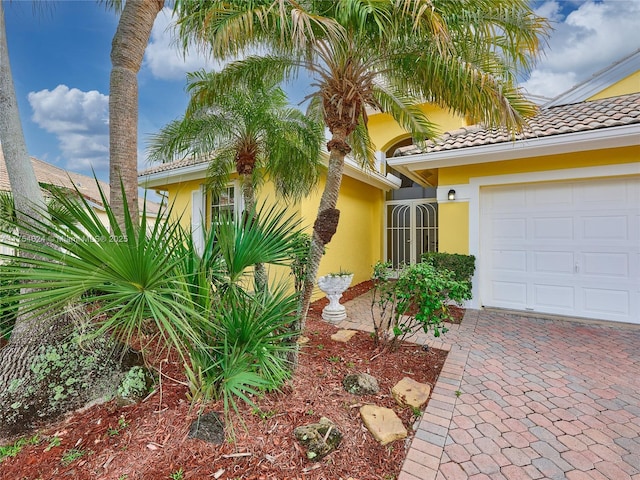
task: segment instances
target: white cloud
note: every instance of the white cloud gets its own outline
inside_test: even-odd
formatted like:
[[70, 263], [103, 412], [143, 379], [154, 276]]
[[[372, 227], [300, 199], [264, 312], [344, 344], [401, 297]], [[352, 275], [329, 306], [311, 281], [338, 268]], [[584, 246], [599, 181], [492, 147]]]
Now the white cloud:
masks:
[[201, 51], [194, 49], [189, 50], [186, 55], [182, 55], [182, 49], [176, 42], [174, 33], [175, 27], [172, 20], [173, 12], [170, 8], [165, 7], [157, 16], [151, 34], [150, 41], [145, 51], [144, 66], [149, 68], [154, 77], [166, 80], [183, 80], [186, 73], [204, 68], [209, 69], [219, 68], [219, 64]]
[[562, 12], [562, 5], [556, 0], [550, 0], [539, 7], [536, 12], [550, 19], [554, 28], [545, 55], [541, 60], [529, 79], [523, 83], [523, 87], [531, 94], [553, 97], [567, 90], [577, 83], [584, 81], [593, 74], [629, 54], [640, 47], [640, 36], [637, 31], [640, 14], [640, 3], [636, 0], [605, 0], [599, 1], [589, 0], [581, 3], [565, 17]]
[[96, 91], [84, 92], [75, 88], [70, 88], [65, 85], [59, 85], [51, 91], [45, 90], [29, 93], [28, 99], [33, 111], [32, 120], [39, 126], [57, 137], [65, 163], [64, 167], [70, 170], [90, 174], [90, 168], [100, 172], [108, 169], [109, 157], [108, 96]]

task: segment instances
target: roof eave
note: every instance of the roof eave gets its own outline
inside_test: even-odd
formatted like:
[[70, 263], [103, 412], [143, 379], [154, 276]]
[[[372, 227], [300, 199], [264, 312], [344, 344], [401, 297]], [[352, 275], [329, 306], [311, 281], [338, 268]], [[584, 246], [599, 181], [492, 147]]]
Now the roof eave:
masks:
[[154, 173], [140, 175], [138, 178], [138, 182], [139, 186], [149, 189], [151, 188], [160, 189], [168, 185], [183, 182], [202, 179], [208, 168], [208, 162], [205, 162], [197, 164]]
[[399, 188], [402, 180], [389, 173], [386, 176], [374, 170], [365, 170], [356, 162], [350, 158], [346, 158], [344, 164], [345, 168], [344, 171], [346, 175], [357, 180], [380, 189], [386, 192], [390, 190]]
[[562, 93], [545, 104], [546, 108], [563, 105], [579, 103], [584, 101], [637, 71], [640, 67], [640, 49], [637, 49], [626, 57], [596, 73], [592, 77], [581, 83]]
[[485, 145], [398, 157], [394, 157], [387, 159], [388, 164], [401, 171], [415, 172], [420, 170], [494, 162], [586, 151], [639, 145], [640, 124], [624, 125], [585, 132], [580, 132]]
[[[138, 178], [138, 183], [141, 187], [149, 189], [162, 189], [168, 185], [183, 182], [202, 179], [206, 176], [206, 171], [208, 167], [208, 162], [203, 163], [160, 172], [140, 175]], [[347, 158], [345, 161], [345, 174], [360, 181], [385, 191], [393, 189], [399, 188], [401, 181], [391, 174], [385, 176], [373, 170], [364, 170], [353, 160]], [[326, 166], [328, 156], [324, 153], [323, 158], [323, 162]]]

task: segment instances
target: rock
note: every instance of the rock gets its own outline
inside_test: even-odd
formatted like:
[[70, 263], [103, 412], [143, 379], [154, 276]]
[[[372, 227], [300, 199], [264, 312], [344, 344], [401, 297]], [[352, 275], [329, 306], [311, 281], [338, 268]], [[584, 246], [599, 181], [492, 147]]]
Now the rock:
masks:
[[360, 408], [360, 412], [363, 422], [373, 437], [383, 445], [385, 445], [399, 439], [407, 437], [407, 431], [399, 418], [394, 411], [388, 408], [371, 405], [365, 405]]
[[428, 400], [430, 393], [430, 386], [427, 384], [420, 383], [408, 377], [405, 377], [392, 388], [392, 394], [396, 401], [401, 405], [407, 405], [416, 408], [422, 407]]
[[338, 330], [336, 333], [331, 336], [332, 340], [344, 343], [346, 343], [358, 332], [354, 330]]
[[366, 373], [357, 373], [353, 374], [350, 374], [344, 377], [342, 384], [347, 392], [357, 395], [362, 395], [375, 394], [379, 392], [379, 386], [376, 378]]
[[215, 412], [209, 412], [199, 416], [190, 426], [188, 437], [191, 438], [196, 438], [212, 444], [222, 444], [225, 442], [224, 423], [219, 414]]
[[297, 343], [300, 345], [304, 345], [308, 343], [309, 343], [310, 340], [309, 337], [304, 336], [300, 335], [297, 341]]
[[149, 370], [141, 366], [134, 366], [126, 372], [117, 389], [116, 402], [119, 406], [126, 406], [141, 402], [149, 393], [154, 383], [153, 377]]
[[294, 431], [295, 436], [301, 444], [307, 448], [307, 459], [315, 461], [321, 459], [338, 447], [343, 437], [342, 433], [337, 429], [332, 421], [323, 416], [318, 423], [297, 427]]
[[10, 342], [0, 350], [0, 441], [9, 440], [26, 435], [30, 430], [47, 422], [51, 422], [75, 410], [110, 401], [117, 396], [117, 389], [126, 372], [135, 365], [142, 365], [142, 356], [107, 335], [94, 336], [89, 316], [83, 307], [70, 306], [65, 311], [47, 318], [34, 318], [35, 333], [17, 342]]

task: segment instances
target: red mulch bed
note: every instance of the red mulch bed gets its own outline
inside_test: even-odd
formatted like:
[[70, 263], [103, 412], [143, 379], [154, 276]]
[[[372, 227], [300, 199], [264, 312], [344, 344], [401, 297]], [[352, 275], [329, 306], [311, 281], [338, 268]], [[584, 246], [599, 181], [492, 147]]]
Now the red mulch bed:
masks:
[[[162, 369], [163, 379], [161, 386], [142, 403], [120, 408], [113, 402], [90, 408], [39, 432], [39, 445], [25, 447], [15, 458], [6, 458], [0, 465], [0, 479], [82, 480], [187, 479], [243, 479], [368, 480], [397, 478], [408, 444], [400, 440], [386, 446], [380, 446], [365, 429], [359, 415], [359, 406], [370, 403], [394, 409], [410, 432], [416, 418], [411, 409], [399, 407], [390, 394], [391, 387], [405, 376], [434, 385], [446, 357], [446, 352], [434, 349], [427, 352], [417, 345], [402, 345], [397, 352], [386, 352], [379, 356], [370, 334], [359, 332], [347, 345], [329, 339], [337, 328], [319, 319], [327, 299], [320, 299], [312, 305], [305, 334], [311, 340], [303, 347], [299, 367], [293, 379], [278, 393], [268, 394], [257, 402], [260, 408], [259, 414], [247, 406], [241, 406], [241, 417], [234, 416], [235, 441], [218, 446], [187, 438], [188, 427], [195, 417], [197, 408], [186, 400], [187, 388], [179, 381], [183, 379], [179, 362], [169, 359], [159, 359], [154, 363]], [[345, 435], [339, 449], [318, 462], [310, 462], [292, 433], [296, 426], [317, 422], [323, 416], [329, 417]], [[376, 377], [381, 387], [380, 394], [360, 397], [347, 393], [341, 384], [345, 374], [365, 371]], [[343, 297], [344, 302], [369, 290], [372, 283], [365, 282], [350, 288]], [[84, 453], [78, 458], [66, 464], [71, 449]], [[205, 405], [205, 410], [221, 411], [221, 404]], [[60, 438], [59, 445], [52, 446], [54, 437]]]

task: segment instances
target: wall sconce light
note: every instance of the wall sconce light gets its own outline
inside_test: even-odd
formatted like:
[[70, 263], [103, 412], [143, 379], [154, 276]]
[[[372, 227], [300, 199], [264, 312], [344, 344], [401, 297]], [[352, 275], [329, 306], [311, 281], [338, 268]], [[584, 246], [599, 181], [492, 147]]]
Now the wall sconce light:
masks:
[[454, 189], [450, 189], [448, 192], [448, 200], [452, 201], [456, 199], [455, 198], [456, 193]]

